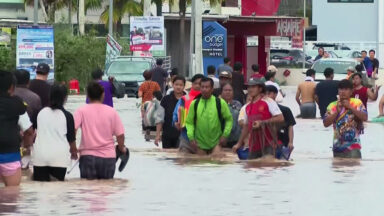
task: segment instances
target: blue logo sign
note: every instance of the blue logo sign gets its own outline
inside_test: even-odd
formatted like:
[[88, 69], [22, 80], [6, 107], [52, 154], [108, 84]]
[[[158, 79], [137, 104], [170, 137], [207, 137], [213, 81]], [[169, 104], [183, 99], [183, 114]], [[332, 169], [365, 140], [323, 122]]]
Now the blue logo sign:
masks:
[[223, 59], [227, 54], [227, 30], [221, 25], [215, 21], [204, 21], [203, 24], [202, 41], [203, 55], [203, 59], [204, 71], [206, 75], [206, 70], [209, 65], [213, 65], [217, 67], [223, 63]]

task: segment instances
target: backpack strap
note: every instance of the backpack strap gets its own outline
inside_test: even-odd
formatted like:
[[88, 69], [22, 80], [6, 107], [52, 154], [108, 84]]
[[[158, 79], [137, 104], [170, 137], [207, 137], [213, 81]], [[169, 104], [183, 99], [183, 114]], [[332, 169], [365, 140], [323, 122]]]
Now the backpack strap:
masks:
[[221, 99], [217, 97], [215, 97], [216, 101], [216, 106], [218, 114], [218, 116], [221, 126], [222, 131], [223, 131], [225, 127], [225, 123], [224, 119], [222, 115], [221, 108]]
[[200, 98], [202, 97], [197, 97], [195, 100], [194, 109], [195, 113], [194, 114], [194, 125], [196, 125], [197, 119], [197, 111], [198, 105], [200, 101]]
[[[221, 126], [222, 131], [223, 131], [225, 127], [225, 123], [224, 119], [222, 115], [221, 108], [221, 99], [217, 97], [215, 97], [217, 112], [218, 112], [218, 116]], [[196, 125], [197, 119], [197, 111], [198, 105], [200, 101], [201, 97], [197, 97], [195, 100], [194, 109], [195, 113], [194, 118], [194, 125]]]

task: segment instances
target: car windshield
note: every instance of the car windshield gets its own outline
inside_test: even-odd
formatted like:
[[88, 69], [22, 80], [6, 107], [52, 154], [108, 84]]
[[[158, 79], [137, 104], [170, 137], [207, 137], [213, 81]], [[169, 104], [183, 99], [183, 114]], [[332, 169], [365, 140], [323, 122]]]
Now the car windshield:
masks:
[[281, 58], [289, 56], [289, 51], [287, 50], [271, 50], [270, 54], [271, 58]]
[[314, 64], [313, 69], [318, 72], [323, 72], [326, 68], [330, 68], [334, 69], [334, 73], [337, 74], [346, 74], [347, 72], [348, 67], [353, 67], [354, 69], [357, 64], [356, 62], [352, 61], [318, 61]]
[[140, 61], [114, 61], [110, 66], [107, 73], [108, 76], [112, 76], [116, 78], [116, 80], [121, 81], [143, 81], [144, 79], [142, 75], [144, 71], [151, 68], [151, 66], [150, 62]]

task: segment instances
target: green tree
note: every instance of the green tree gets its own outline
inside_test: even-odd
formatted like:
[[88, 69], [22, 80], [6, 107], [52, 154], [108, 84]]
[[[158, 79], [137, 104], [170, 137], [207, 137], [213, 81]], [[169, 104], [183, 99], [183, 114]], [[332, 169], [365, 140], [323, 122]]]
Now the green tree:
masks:
[[[130, 16], [139, 16], [143, 15], [143, 7], [142, 3], [137, 3], [136, 1], [132, 0], [114, 0], [113, 11], [113, 20], [115, 32], [121, 32], [122, 28], [121, 22], [124, 16], [128, 14]], [[109, 16], [109, 5], [107, 5], [104, 10], [100, 17], [100, 19], [103, 23], [107, 25], [108, 24]]]

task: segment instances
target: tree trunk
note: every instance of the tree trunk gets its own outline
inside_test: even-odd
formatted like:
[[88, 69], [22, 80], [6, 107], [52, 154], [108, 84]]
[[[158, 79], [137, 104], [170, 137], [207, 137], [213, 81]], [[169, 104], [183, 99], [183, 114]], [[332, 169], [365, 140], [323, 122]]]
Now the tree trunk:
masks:
[[118, 18], [120, 19], [118, 20], [117, 21], [114, 25], [115, 25], [114, 28], [115, 30], [116, 28], [115, 35], [119, 37], [123, 36], [122, 27], [122, 18]]
[[55, 23], [55, 18], [56, 4], [54, 1], [49, 7], [48, 12], [49, 10], [48, 14], [49, 12], [49, 22], [51, 23]]
[[44, 17], [44, 19], [47, 23], [48, 19], [48, 18], [46, 10], [46, 6], [44, 4], [43, 0], [39, 0], [39, 3], [42, 10]]
[[72, 0], [68, 0], [68, 24], [71, 25], [72, 25]]
[[179, 28], [180, 34], [179, 32], [180, 37], [179, 54], [179, 59], [180, 57], [179, 64], [179, 70], [181, 71], [181, 75], [185, 76], [187, 75], [186, 73], [185, 56], [185, 52], [184, 48], [185, 44], [185, 22], [186, 4], [186, 0], [179, 0], [179, 9], [180, 19]]
[[84, 0], [79, 0], [79, 7], [78, 11], [79, 27], [79, 31], [80, 35], [84, 35], [85, 33], [85, 9]]
[[162, 16], [162, 1], [161, 0], [157, 0], [156, 2], [157, 16]]

